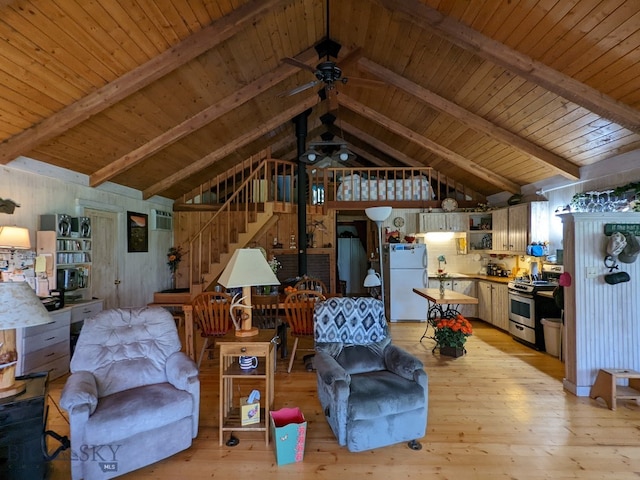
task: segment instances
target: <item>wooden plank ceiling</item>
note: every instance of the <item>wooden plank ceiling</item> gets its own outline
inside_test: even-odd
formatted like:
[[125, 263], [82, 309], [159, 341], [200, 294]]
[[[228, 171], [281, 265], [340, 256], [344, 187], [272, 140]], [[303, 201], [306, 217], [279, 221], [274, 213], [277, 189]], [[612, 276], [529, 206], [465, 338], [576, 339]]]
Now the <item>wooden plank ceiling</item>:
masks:
[[[92, 3], [81, 0], [0, 0], [0, 162], [7, 165], [19, 154], [88, 175], [93, 186], [110, 181], [143, 191], [146, 198], [156, 194], [175, 199], [235, 163], [271, 146], [273, 157], [294, 159], [297, 151], [292, 117], [310, 108], [308, 141], [318, 141], [328, 131], [347, 140], [363, 165], [427, 165], [485, 195], [505, 191], [517, 192], [521, 186], [558, 175], [578, 179], [580, 167], [640, 148], [640, 2], [636, 0], [524, 0], [516, 2], [493, 0], [332, 0], [329, 6], [329, 37], [342, 46], [335, 60], [352, 82], [338, 85], [331, 102], [319, 98], [320, 85], [286, 97], [281, 94], [315, 79], [311, 72], [281, 61], [290, 56], [313, 67], [321, 60], [314, 48], [327, 34], [327, 6], [324, 0], [113, 0]], [[359, 88], [356, 78], [378, 80], [378, 86]], [[331, 110], [337, 120], [331, 125], [322, 124], [321, 116]]]

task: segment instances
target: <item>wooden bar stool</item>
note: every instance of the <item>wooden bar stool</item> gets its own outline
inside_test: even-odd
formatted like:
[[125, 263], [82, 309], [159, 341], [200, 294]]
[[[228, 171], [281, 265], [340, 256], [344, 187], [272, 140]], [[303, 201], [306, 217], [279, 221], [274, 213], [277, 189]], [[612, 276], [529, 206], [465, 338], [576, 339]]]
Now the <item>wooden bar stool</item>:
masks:
[[[603, 399], [610, 410], [616, 410], [616, 404], [617, 400], [631, 400], [640, 401], [640, 372], [623, 369], [600, 369], [596, 379], [590, 390], [590, 398], [595, 399], [599, 397]], [[628, 379], [628, 386], [617, 385], [617, 379]]]

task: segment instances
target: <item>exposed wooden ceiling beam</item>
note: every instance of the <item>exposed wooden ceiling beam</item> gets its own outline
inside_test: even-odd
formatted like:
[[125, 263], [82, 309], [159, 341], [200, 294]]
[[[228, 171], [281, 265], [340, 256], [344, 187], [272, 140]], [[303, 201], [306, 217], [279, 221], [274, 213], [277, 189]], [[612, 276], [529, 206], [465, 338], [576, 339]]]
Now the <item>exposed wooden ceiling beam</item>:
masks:
[[406, 18], [420, 28], [430, 28], [438, 35], [462, 48], [503, 67], [532, 82], [636, 133], [640, 133], [640, 111], [618, 101], [587, 85], [486, 36], [424, 4], [418, 0], [376, 0], [387, 9], [404, 14]]
[[368, 59], [362, 57], [358, 63], [363, 69], [377, 76], [392, 85], [416, 97], [440, 111], [455, 118], [462, 123], [472, 129], [486, 134], [520, 151], [540, 163], [566, 178], [573, 180], [579, 179], [579, 167], [565, 159], [503, 128], [496, 125], [423, 87]]
[[401, 152], [369, 134], [347, 122], [342, 121], [341, 124], [342, 129], [357, 138], [370, 145], [374, 148], [394, 158], [400, 162], [408, 166], [421, 167], [425, 167], [425, 165]]
[[283, 123], [290, 121], [292, 118], [317, 104], [318, 100], [317, 96], [313, 95], [300, 102], [300, 103], [284, 111], [259, 127], [252, 130], [231, 141], [224, 146], [212, 152], [201, 159], [194, 162], [188, 166], [148, 188], [143, 191], [143, 198], [147, 199], [169, 188], [174, 184], [195, 174], [221, 159], [234, 152], [236, 149], [241, 148], [278, 127]]
[[[231, 95], [212, 105], [153, 139], [107, 165], [90, 176], [90, 186], [95, 187], [115, 177], [171, 144], [205, 126], [225, 114], [247, 102], [265, 91], [298, 72], [299, 68], [286, 64], [282, 64], [272, 71], [264, 75], [255, 81], [239, 89]], [[316, 49], [309, 49], [295, 58], [301, 61], [306, 61], [317, 57]]]
[[0, 164], [5, 164], [17, 157], [32, 150], [42, 143], [55, 137], [139, 90], [235, 35], [250, 25], [266, 12], [275, 8], [280, 4], [288, 3], [292, 0], [252, 0], [240, 7], [143, 64], [43, 120], [39, 123], [0, 143]]
[[397, 122], [362, 104], [343, 94], [337, 96], [340, 104], [382, 126], [402, 137], [411, 141], [439, 156], [454, 165], [464, 170], [469, 172], [482, 179], [511, 193], [516, 193], [520, 192], [520, 186], [504, 177], [444, 147]]

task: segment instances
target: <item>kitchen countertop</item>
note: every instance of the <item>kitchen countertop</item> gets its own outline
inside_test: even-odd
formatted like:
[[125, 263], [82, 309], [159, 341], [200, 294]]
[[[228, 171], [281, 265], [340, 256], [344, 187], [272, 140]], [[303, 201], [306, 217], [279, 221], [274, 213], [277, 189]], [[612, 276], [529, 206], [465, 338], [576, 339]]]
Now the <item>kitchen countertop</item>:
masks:
[[[514, 277], [500, 277], [487, 275], [468, 273], [451, 273], [447, 272], [448, 276], [453, 279], [461, 279], [463, 278], [479, 280], [489, 281], [502, 284], [506, 284], [510, 281], [514, 280]], [[429, 278], [436, 278], [436, 275], [432, 273], [429, 273]]]

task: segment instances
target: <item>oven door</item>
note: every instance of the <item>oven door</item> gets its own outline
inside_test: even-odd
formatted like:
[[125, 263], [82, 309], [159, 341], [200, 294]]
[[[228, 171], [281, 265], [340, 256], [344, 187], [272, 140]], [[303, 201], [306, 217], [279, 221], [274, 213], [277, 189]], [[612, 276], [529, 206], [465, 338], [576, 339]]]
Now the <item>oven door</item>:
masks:
[[529, 296], [521, 293], [509, 292], [509, 333], [516, 339], [532, 346], [537, 345], [535, 322], [535, 306], [533, 296]]
[[516, 322], [531, 328], [535, 328], [535, 304], [533, 295], [528, 295], [520, 293], [509, 292], [509, 320]]

